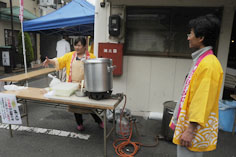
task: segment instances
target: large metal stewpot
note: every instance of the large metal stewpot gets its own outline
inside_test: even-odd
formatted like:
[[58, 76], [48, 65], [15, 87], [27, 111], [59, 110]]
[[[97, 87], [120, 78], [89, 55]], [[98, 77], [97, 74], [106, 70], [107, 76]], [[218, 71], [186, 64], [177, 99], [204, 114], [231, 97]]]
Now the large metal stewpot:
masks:
[[95, 59], [89, 59], [84, 61], [84, 71], [85, 87], [88, 92], [103, 92], [110, 91], [113, 87], [113, 70], [115, 66], [112, 66], [112, 59], [104, 58], [99, 58]]

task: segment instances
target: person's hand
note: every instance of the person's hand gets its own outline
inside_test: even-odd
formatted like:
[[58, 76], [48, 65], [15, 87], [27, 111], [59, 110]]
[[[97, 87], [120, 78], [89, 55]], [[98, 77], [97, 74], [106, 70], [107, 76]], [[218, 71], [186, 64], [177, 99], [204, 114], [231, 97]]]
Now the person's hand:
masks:
[[50, 60], [46, 55], [46, 58], [43, 63], [44, 68], [45, 67], [48, 67], [49, 63], [50, 65]]
[[198, 124], [194, 122], [190, 122], [188, 127], [183, 133], [181, 137], [180, 142], [181, 146], [188, 147], [192, 146], [191, 145], [191, 143], [194, 137], [194, 132], [197, 127]]
[[192, 139], [193, 141], [194, 135], [192, 131], [191, 133], [191, 131], [187, 129], [187, 130], [184, 131], [181, 137], [180, 142], [181, 146], [188, 147], [192, 146], [191, 145]]

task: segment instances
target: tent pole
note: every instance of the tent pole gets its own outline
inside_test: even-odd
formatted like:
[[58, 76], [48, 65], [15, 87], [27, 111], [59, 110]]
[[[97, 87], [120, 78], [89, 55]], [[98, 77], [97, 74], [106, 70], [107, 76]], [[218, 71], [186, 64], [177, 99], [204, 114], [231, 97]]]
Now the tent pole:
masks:
[[[19, 0], [20, 6], [20, 14], [19, 19], [20, 17], [21, 26], [22, 40], [22, 44], [23, 50], [24, 62], [25, 72], [27, 75], [27, 67], [26, 58], [25, 45], [25, 41], [23, 29], [23, 20], [24, 14], [23, 16], [24, 11], [23, 4], [24, 6], [23, 0]], [[26, 81], [26, 85], [28, 88], [28, 81]]]

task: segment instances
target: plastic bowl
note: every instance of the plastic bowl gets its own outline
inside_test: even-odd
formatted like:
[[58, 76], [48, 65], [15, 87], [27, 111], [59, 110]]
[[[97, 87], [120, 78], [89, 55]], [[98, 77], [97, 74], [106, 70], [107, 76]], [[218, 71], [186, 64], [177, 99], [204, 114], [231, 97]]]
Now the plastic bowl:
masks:
[[76, 96], [81, 97], [85, 97], [86, 95], [86, 94], [85, 90], [80, 91], [82, 90], [77, 90], [75, 93]]

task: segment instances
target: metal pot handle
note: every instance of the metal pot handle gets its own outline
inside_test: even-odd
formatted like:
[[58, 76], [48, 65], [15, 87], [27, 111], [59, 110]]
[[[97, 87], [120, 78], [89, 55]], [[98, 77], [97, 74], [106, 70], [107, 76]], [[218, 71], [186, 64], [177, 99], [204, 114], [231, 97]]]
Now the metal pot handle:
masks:
[[109, 66], [111, 67], [107, 66], [107, 70], [108, 72], [112, 72], [116, 67], [116, 65], [112, 66]]

